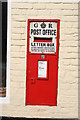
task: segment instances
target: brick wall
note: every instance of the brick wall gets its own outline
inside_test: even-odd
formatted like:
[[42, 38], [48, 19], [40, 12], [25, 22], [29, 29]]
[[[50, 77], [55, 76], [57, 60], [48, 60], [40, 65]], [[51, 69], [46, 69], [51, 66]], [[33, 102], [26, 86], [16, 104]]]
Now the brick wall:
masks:
[[[77, 3], [73, 3], [47, 2], [19, 2], [14, 2], [14, 0], [11, 4], [11, 42], [10, 61], [11, 61], [10, 68], [10, 104], [4, 104], [3, 107], [3, 115], [6, 116], [26, 117], [45, 118], [43, 117], [52, 118], [77, 118], [78, 116], [78, 5]], [[41, 106], [25, 106], [26, 81], [25, 77], [26, 69], [26, 62], [25, 64], [26, 56], [26, 20], [30, 18], [35, 18], [56, 19], [60, 19], [60, 39], [59, 58], [59, 66], [58, 95], [58, 103], [57, 107]]]

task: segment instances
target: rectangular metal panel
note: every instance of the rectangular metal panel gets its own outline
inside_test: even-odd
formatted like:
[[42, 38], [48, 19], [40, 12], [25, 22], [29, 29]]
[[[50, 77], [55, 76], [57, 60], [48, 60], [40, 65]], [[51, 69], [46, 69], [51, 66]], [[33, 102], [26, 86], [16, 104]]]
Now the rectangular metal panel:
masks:
[[[28, 20], [28, 24], [27, 43], [27, 63], [26, 80], [26, 105], [43, 105], [56, 106], [57, 104], [57, 91], [58, 75], [58, 60], [59, 44], [59, 25], [60, 21], [58, 20], [50, 20], [36, 19], [30, 20], [32, 19]], [[54, 43], [55, 45], [55, 42], [53, 40], [49, 39], [51, 40], [47, 39], [51, 37], [47, 35], [44, 36], [44, 39], [43, 38], [43, 35], [39, 33], [39, 37], [36, 42], [35, 40], [34, 42], [35, 37], [38, 37], [38, 36], [30, 35], [31, 34], [31, 30], [30, 30], [33, 26], [32, 22], [36, 23], [39, 22], [39, 28], [41, 24], [42, 26], [42, 23], [46, 23], [49, 22], [45, 25], [49, 25], [49, 23], [50, 23], [56, 23], [57, 27], [56, 30], [57, 31], [55, 40], [56, 42], [56, 50], [55, 52], [50, 52], [42, 51], [32, 52], [31, 47], [30, 49], [31, 42], [32, 40], [32, 44], [38, 45], [40, 43], [41, 45], [42, 43], [42, 48], [44, 47], [43, 44], [44, 43]], [[44, 42], [45, 39], [46, 41], [50, 40], [48, 41], [50, 42]], [[41, 61], [42, 63], [44, 65], [41, 65]], [[46, 47], [44, 50], [47, 49]], [[39, 47], [36, 48], [39, 49]], [[42, 42], [42, 38], [43, 40]], [[38, 39], [39, 41], [38, 43]], [[51, 47], [50, 45], [49, 47]], [[52, 37], [53, 39], [53, 36]], [[41, 43], [40, 41], [41, 40]], [[39, 68], [40, 67], [42, 68]]]

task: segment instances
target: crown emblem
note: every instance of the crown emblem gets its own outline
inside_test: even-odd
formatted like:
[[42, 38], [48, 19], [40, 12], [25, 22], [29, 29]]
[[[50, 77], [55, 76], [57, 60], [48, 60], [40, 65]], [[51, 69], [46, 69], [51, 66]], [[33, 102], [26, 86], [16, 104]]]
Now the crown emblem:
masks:
[[45, 28], [46, 26], [47, 25], [43, 22], [41, 25], [41, 28]]

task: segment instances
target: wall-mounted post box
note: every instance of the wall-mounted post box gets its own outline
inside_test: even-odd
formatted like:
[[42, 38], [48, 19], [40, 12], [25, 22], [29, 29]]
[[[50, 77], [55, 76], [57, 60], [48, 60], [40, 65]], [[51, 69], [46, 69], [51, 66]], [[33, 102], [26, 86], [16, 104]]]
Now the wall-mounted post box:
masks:
[[56, 106], [57, 104], [57, 92], [58, 74], [58, 61], [59, 43], [59, 32], [60, 20], [56, 19], [47, 19], [49, 20], [45, 19], [30, 19], [28, 20], [27, 35], [27, 63], [26, 80], [26, 104], [29, 105], [49, 105]]

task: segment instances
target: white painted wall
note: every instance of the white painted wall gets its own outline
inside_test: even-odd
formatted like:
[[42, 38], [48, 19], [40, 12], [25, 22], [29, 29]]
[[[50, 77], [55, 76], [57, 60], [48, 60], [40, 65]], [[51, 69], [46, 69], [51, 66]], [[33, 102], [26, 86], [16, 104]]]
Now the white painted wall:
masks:
[[[3, 104], [3, 115], [6, 116], [22, 117], [45, 118], [78, 118], [78, 4], [76, 3], [51, 2], [28, 2], [25, 0], [25, 2], [21, 1], [17, 2], [12, 1], [11, 8], [11, 43], [10, 50], [11, 48], [10, 55], [10, 103], [8, 104]], [[30, 18], [34, 18], [56, 19], [60, 19], [60, 39], [59, 58], [59, 68], [58, 87], [58, 103], [57, 107], [41, 106], [25, 106], [26, 82], [25, 76], [26, 72], [26, 34], [27, 30], [26, 25], [26, 21]]]

